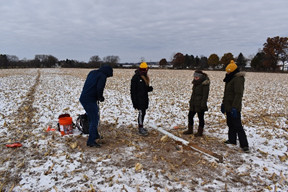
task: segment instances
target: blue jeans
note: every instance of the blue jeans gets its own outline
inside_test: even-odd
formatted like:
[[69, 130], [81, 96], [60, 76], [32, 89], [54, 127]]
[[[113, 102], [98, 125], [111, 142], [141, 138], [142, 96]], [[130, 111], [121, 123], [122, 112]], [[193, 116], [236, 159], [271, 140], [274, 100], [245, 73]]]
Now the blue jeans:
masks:
[[99, 113], [98, 115], [99, 109], [99, 108], [96, 102], [94, 103], [81, 103], [87, 114], [89, 118], [89, 136], [87, 142], [87, 144], [90, 144], [95, 143], [95, 140], [100, 138], [98, 131]]

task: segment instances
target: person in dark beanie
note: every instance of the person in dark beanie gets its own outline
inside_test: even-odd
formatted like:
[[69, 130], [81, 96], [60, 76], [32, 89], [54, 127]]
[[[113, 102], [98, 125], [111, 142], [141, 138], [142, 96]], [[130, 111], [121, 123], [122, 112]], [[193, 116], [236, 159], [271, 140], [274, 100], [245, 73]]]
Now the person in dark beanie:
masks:
[[242, 73], [232, 59], [230, 63], [226, 68], [226, 76], [223, 81], [225, 82], [225, 87], [223, 100], [221, 106], [221, 112], [226, 115], [227, 119], [226, 119], [229, 130], [228, 131], [228, 140], [223, 143], [228, 144], [232, 144], [237, 145], [237, 135], [239, 139], [240, 145], [244, 152], [249, 152], [249, 148], [247, 139], [246, 134], [243, 128], [241, 120], [242, 96], [243, 98], [244, 89], [245, 77], [244, 79], [245, 74], [243, 71]]
[[140, 67], [136, 70], [134, 75], [131, 80], [131, 86], [130, 90], [132, 103], [134, 109], [138, 110], [139, 114], [138, 115], [138, 124], [139, 134], [143, 136], [147, 136], [148, 134], [148, 130], [143, 127], [144, 118], [146, 114], [146, 109], [147, 111], [149, 103], [148, 92], [153, 92], [153, 87], [149, 85], [150, 81], [148, 74], [148, 66], [145, 61], [140, 64]]
[[105, 87], [107, 78], [113, 76], [113, 70], [111, 66], [106, 65], [101, 67], [99, 68], [101, 69], [90, 71], [87, 77], [80, 97], [79, 100], [85, 110], [87, 115], [88, 115], [89, 121], [89, 136], [87, 142], [87, 146], [92, 147], [101, 147], [101, 145], [96, 142], [97, 141], [95, 140], [100, 138], [98, 131], [99, 113], [98, 115], [99, 108], [97, 103], [98, 101], [102, 102], [105, 100], [103, 96], [103, 92]]
[[194, 122], [193, 119], [196, 113], [197, 113], [198, 118], [199, 120], [199, 124], [197, 133], [194, 136], [199, 137], [203, 136], [203, 131], [205, 123], [204, 119], [204, 115], [205, 111], [208, 111], [207, 102], [209, 94], [210, 85], [210, 81], [208, 75], [200, 70], [196, 70], [194, 73], [194, 79], [192, 82], [193, 86], [192, 89], [192, 93], [190, 101], [190, 107], [188, 117], [188, 130], [183, 132], [183, 134], [193, 134], [193, 126]]

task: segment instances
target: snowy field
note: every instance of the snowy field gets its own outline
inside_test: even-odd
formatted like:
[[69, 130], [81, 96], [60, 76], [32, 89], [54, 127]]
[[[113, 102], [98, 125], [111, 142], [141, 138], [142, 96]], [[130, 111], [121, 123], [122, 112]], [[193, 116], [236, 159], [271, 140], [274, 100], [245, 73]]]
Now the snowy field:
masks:
[[[182, 138], [196, 143], [209, 145], [209, 141], [217, 142], [222, 149], [214, 148], [214, 152], [224, 157], [224, 163], [219, 163], [208, 157], [203, 157], [202, 167], [212, 164], [216, 166], [214, 175], [218, 169], [218, 179], [198, 177], [192, 172], [183, 174], [174, 169], [166, 172], [145, 167], [139, 169], [134, 163], [130, 167], [121, 166], [121, 160], [128, 159], [132, 156], [141, 160], [139, 156], [140, 152], [135, 153], [133, 145], [125, 147], [125, 153], [105, 153], [99, 149], [92, 149], [81, 148], [80, 141], [85, 143], [86, 135], [79, 136], [80, 132], [76, 128], [73, 135], [61, 136], [59, 132], [46, 132], [48, 125], [56, 128], [59, 114], [69, 113], [75, 122], [78, 114], [85, 113], [78, 100], [89, 69], [0, 69], [0, 148], [1, 152], [0, 163], [0, 191], [130, 191], [245, 191], [288, 191], [288, 74], [264, 73], [246, 73], [245, 91], [243, 99], [242, 120], [247, 135], [251, 153], [247, 155], [241, 151], [239, 146], [227, 146], [221, 143], [227, 139], [227, 129], [225, 117], [220, 110], [224, 87], [223, 79], [226, 72], [217, 72], [207, 71], [211, 81], [210, 92], [208, 103], [209, 111], [205, 113], [205, 119], [204, 138], [197, 139], [192, 136]], [[144, 123], [151, 133], [154, 127], [158, 127], [182, 137], [181, 133], [173, 131], [174, 125], [182, 128], [187, 126], [188, 104], [191, 94], [193, 71], [179, 70], [148, 70], [154, 91], [149, 95], [150, 103]], [[133, 69], [114, 69], [114, 77], [108, 78], [104, 93], [105, 101], [100, 104], [101, 124], [107, 127], [113, 125], [117, 129], [137, 129], [137, 113], [132, 106], [130, 96], [130, 81], [134, 73]], [[18, 148], [8, 148], [2, 143], [7, 143], [19, 141], [24, 145]], [[241, 182], [231, 179], [232, 175], [247, 182]], [[195, 116], [196, 127], [199, 122]]]

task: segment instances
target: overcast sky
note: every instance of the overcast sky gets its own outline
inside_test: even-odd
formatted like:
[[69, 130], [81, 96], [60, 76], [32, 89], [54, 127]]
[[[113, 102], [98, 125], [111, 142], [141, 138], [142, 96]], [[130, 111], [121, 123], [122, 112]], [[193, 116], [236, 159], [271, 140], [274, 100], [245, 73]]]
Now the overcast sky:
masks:
[[20, 59], [34, 59], [36, 54], [52, 55], [60, 60], [69, 59], [88, 62], [91, 56], [97, 55], [102, 59], [106, 56], [111, 55], [120, 56], [120, 62], [140, 62], [142, 56], [147, 61], [158, 61], [165, 57], [169, 61], [176, 52], [197, 56], [203, 55], [208, 57], [215, 52], [221, 59], [224, 53], [230, 52], [236, 57], [241, 51], [245, 57], [258, 53], [258, 49], [262, 48], [267, 38], [277, 36], [288, 37], [288, 0], [176, 0], [64, 0], [0, 0], [0, 54], [16, 55]]

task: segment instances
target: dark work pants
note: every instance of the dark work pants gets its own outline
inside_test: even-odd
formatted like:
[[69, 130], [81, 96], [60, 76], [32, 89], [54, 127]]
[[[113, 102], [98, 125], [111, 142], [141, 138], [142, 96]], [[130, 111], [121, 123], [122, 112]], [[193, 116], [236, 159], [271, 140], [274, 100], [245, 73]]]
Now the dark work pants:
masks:
[[228, 139], [231, 143], [235, 143], [236, 145], [237, 138], [237, 134], [239, 139], [240, 145], [241, 148], [248, 147], [248, 143], [245, 131], [244, 130], [241, 121], [241, 113], [239, 112], [237, 112], [237, 118], [233, 118], [231, 114], [231, 112], [226, 112], [227, 120], [227, 124], [229, 128], [228, 133]]
[[87, 142], [87, 144], [90, 144], [95, 143], [95, 140], [100, 138], [98, 131], [99, 114], [98, 113], [99, 108], [96, 102], [94, 103], [81, 103], [86, 112], [86, 113], [88, 116], [90, 121], [89, 122], [89, 136]]
[[189, 111], [188, 117], [188, 121], [189, 125], [192, 125], [193, 127], [194, 121], [193, 119], [196, 113], [198, 113], [197, 114], [199, 121], [199, 127], [205, 128], [204, 127], [205, 124], [204, 119], [204, 115], [205, 111], [198, 112], [193, 111]]
[[138, 117], [138, 124], [139, 128], [143, 127], [144, 118], [146, 114], [146, 109], [139, 109], [138, 112], [139, 112]]

